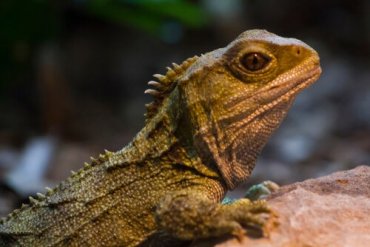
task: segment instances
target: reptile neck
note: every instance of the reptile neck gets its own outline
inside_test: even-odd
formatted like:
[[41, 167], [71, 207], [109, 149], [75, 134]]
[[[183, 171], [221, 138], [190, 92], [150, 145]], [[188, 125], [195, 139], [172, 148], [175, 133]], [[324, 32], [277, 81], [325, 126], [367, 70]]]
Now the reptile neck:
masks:
[[129, 161], [136, 163], [142, 163], [149, 160], [161, 158], [161, 157], [165, 156], [168, 151], [174, 148], [176, 143], [178, 143], [178, 140], [174, 134], [177, 128], [178, 124], [179, 113], [171, 109], [174, 108], [179, 109], [173, 106], [169, 107], [170, 101], [173, 105], [173, 99], [166, 99], [158, 113], [151, 118], [147, 120], [146, 124], [142, 130], [137, 134], [129, 145], [122, 150], [124, 154], [130, 157]]
[[220, 175], [216, 167], [209, 164], [204, 163], [195, 149], [192, 140], [192, 134], [184, 128], [185, 122], [178, 98], [178, 93], [176, 88], [169, 98], [165, 100], [157, 114], [147, 121], [145, 126], [135, 137], [131, 143], [120, 152], [120, 157], [124, 156], [126, 161], [129, 163], [146, 164], [144, 163], [163, 165], [178, 165], [187, 169], [191, 169], [205, 176], [219, 179]]

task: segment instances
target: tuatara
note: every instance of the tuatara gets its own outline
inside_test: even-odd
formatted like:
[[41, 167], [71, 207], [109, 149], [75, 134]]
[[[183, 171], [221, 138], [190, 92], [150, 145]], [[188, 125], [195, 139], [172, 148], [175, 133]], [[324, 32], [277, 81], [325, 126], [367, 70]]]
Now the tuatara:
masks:
[[30, 199], [30, 204], [16, 210], [0, 223], [0, 246], [136, 246], [140, 245], [163, 246], [188, 240], [231, 234], [237, 235], [256, 230], [265, 233], [273, 214], [264, 201], [253, 201], [241, 199], [229, 204], [220, 204], [227, 190], [231, 190], [248, 178], [255, 165], [256, 159], [271, 134], [283, 120], [296, 95], [317, 80], [321, 72], [318, 55], [311, 47], [296, 39], [284, 38], [263, 30], [251, 30], [243, 33], [227, 46], [202, 55], [187, 59], [180, 65], [174, 64], [165, 75], [154, 75], [158, 80], [148, 82], [153, 88], [145, 91], [154, 96], [154, 101], [147, 105], [145, 126], [126, 147], [116, 152], [107, 151], [62, 182], [57, 187]]

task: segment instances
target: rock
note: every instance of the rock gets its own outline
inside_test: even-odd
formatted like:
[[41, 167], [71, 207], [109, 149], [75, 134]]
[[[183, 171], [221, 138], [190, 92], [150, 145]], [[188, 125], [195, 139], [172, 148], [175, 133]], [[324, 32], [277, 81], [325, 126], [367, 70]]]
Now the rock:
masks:
[[246, 237], [240, 241], [236, 239], [221, 240], [206, 241], [194, 246], [207, 246], [228, 247], [245, 246], [262, 247], [275, 246], [279, 247], [296, 246], [307, 246], [364, 247], [370, 246], [370, 166], [360, 166], [352, 170], [337, 172], [327, 176], [315, 179], [311, 179], [282, 187], [268, 198], [269, 203], [279, 216], [279, 226], [272, 230], [268, 237], [254, 239]]

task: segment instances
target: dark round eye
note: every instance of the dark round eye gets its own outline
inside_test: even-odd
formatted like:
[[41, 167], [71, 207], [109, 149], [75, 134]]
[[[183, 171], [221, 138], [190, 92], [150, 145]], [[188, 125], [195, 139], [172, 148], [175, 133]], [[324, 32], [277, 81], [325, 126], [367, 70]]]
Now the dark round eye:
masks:
[[270, 58], [260, 53], [249, 53], [242, 57], [241, 62], [245, 69], [246, 69], [253, 72], [260, 70], [266, 67], [270, 61]]

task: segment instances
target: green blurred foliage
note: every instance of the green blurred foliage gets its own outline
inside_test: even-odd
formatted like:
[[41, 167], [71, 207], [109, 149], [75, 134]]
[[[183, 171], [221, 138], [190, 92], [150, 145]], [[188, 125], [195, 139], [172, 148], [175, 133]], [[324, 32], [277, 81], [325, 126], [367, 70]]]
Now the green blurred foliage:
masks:
[[15, 84], [22, 83], [28, 83], [32, 75], [34, 56], [37, 52], [37, 48], [46, 42], [51, 41], [58, 42], [58, 38], [63, 37], [63, 25], [66, 10], [71, 9], [85, 15], [89, 15], [95, 18], [145, 31], [160, 38], [164, 35], [163, 31], [166, 23], [173, 22], [185, 27], [192, 28], [199, 28], [205, 25], [207, 21], [206, 15], [200, 7], [193, 3], [183, 0], [71, 0], [67, 1], [37, 0], [0, 0], [0, 27], [1, 31], [0, 38], [0, 101], [6, 94], [6, 88]]
[[119, 23], [128, 24], [140, 29], [153, 33], [157, 33], [160, 31], [161, 27], [166, 20], [172, 19], [181, 23], [186, 26], [193, 28], [198, 28], [203, 26], [206, 22], [205, 13], [198, 6], [183, 0], [92, 0], [86, 2], [87, 10], [94, 15]]

